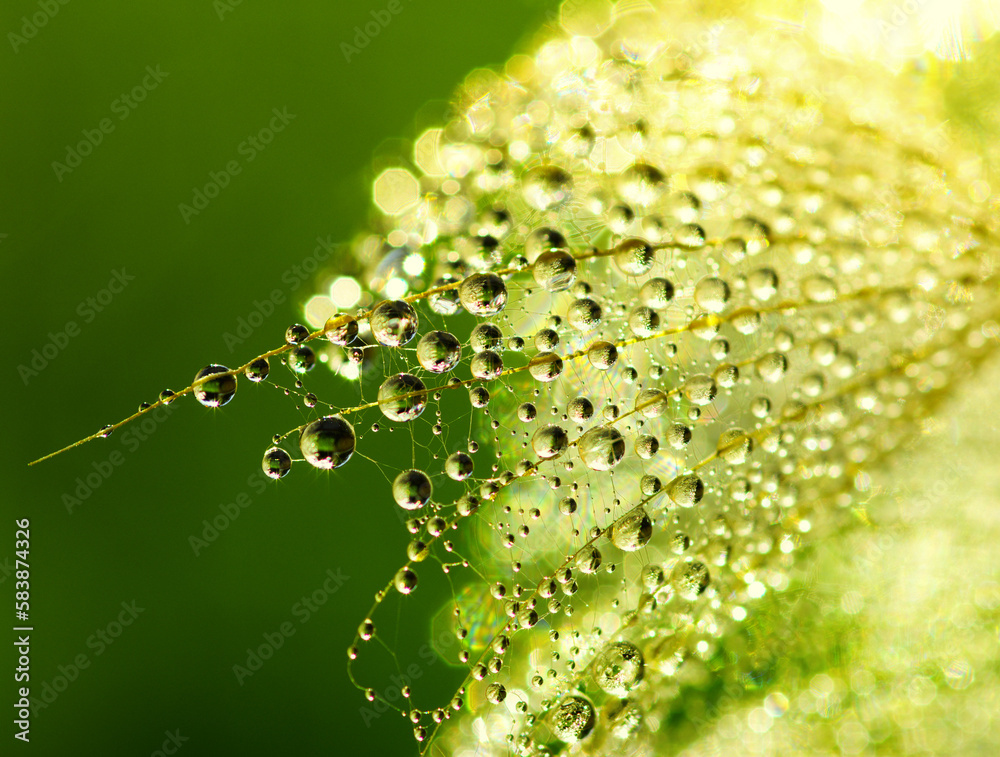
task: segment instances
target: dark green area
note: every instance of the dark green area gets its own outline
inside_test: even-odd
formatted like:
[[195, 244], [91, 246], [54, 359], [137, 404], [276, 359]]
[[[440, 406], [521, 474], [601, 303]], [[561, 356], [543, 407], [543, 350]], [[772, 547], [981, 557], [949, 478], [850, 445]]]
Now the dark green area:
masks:
[[[77, 755], [151, 755], [170, 731], [185, 737], [180, 755], [401, 754], [415, 752], [408, 722], [388, 714], [366, 726], [358, 710], [365, 703], [345, 677], [345, 651], [373, 598], [400, 564], [407, 538], [389, 501], [383, 473], [360, 457], [328, 476], [299, 465], [279, 486], [262, 479], [259, 460], [272, 434], [299, 424], [306, 415], [278, 392], [242, 382], [234, 402], [217, 411], [180, 401], [170, 414], [29, 469], [27, 462], [126, 416], [165, 387], [181, 388], [207, 363], [235, 364], [278, 344], [313, 284], [294, 271], [317, 249], [317, 239], [348, 240], [368, 219], [372, 156], [385, 139], [414, 136], [414, 118], [429, 101], [446, 100], [470, 69], [504, 61], [556, 3], [402, 0], [402, 11], [348, 62], [341, 47], [387, 2], [269, 4], [58, 2], [14, 0], [0, 11], [0, 77], [5, 87], [0, 119], [0, 259], [4, 294], [3, 463], [0, 594], [7, 639], [13, 627], [15, 518], [31, 518], [31, 697], [40, 699], [47, 686], [69, 684], [31, 722], [30, 745], [14, 741], [9, 707], [16, 699], [12, 646], [0, 664], [0, 700], [8, 705], [2, 754]], [[232, 668], [286, 623], [295, 630], [262, 668], [239, 684]], [[286, 301], [233, 352], [224, 337], [277, 289]], [[185, 219], [179, 207], [232, 161], [240, 168], [204, 210]], [[248, 506], [196, 557], [189, 539], [239, 497]], [[328, 570], [349, 578], [307, 621], [298, 601], [323, 586]], [[359, 451], [409, 455], [408, 434], [361, 439]], [[286, 125], [263, 150], [239, 147], [271, 122], [274, 109], [287, 111]], [[143, 611], [108, 646], [97, 637], [132, 602]], [[413, 649], [439, 605], [428, 602], [423, 615], [413, 610]], [[91, 306], [117, 273], [128, 283], [104, 305]], [[66, 151], [87, 138], [99, 143], [74, 167]], [[21, 28], [35, 15], [46, 22], [29, 39]], [[147, 82], [134, 109], [121, 98]], [[77, 483], [93, 473], [98, 485], [89, 493]], [[332, 378], [309, 389], [336, 391]], [[443, 598], [446, 588], [420, 587]]]

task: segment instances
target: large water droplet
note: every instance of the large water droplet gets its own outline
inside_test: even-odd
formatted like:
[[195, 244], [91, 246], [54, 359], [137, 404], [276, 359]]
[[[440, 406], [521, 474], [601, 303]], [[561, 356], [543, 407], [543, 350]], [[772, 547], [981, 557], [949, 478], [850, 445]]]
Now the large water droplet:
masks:
[[356, 440], [353, 426], [340, 415], [334, 415], [321, 418], [307, 425], [301, 432], [299, 442], [300, 450], [307, 462], [315, 467], [325, 469], [333, 469], [344, 465], [354, 453]]
[[652, 522], [645, 510], [640, 508], [627, 514], [613, 524], [610, 536], [612, 543], [622, 551], [631, 552], [637, 551], [645, 546], [651, 540], [653, 528]]
[[655, 261], [655, 253], [653, 247], [645, 240], [637, 238], [631, 238], [618, 243], [613, 252], [613, 258], [616, 265], [621, 272], [627, 276], [640, 276], [649, 272]]
[[453, 369], [459, 362], [461, 358], [461, 344], [455, 336], [445, 331], [435, 330], [425, 334], [418, 343], [416, 353], [418, 361], [423, 368], [434, 373], [444, 373]]
[[533, 208], [540, 211], [545, 211], [562, 205], [570, 198], [572, 191], [572, 176], [567, 171], [555, 166], [539, 166], [527, 172], [522, 180], [522, 190], [525, 201]]
[[671, 578], [672, 583], [679, 596], [689, 601], [693, 601], [706, 590], [710, 582], [710, 574], [708, 568], [701, 562], [695, 561], [688, 563], [678, 563], [673, 570]]
[[235, 375], [226, 373], [229, 369], [221, 365], [213, 364], [207, 366], [197, 373], [194, 380], [196, 382], [205, 377], [214, 374], [223, 374], [204, 382], [194, 389], [194, 394], [198, 402], [207, 407], [220, 407], [226, 405], [234, 397], [237, 387], [237, 380]]
[[575, 258], [568, 252], [558, 250], [542, 253], [534, 263], [533, 276], [537, 284], [550, 292], [562, 291], [570, 287], [575, 282], [577, 264]]
[[567, 432], [560, 426], [551, 423], [536, 430], [532, 438], [532, 448], [541, 459], [551, 459], [563, 453], [568, 448], [569, 438]]
[[262, 471], [269, 477], [276, 480], [284, 477], [289, 473], [292, 463], [291, 457], [285, 450], [279, 447], [272, 447], [265, 452], [262, 462]]
[[613, 696], [624, 698], [627, 694], [638, 686], [644, 676], [644, 659], [641, 651], [632, 643], [625, 641], [619, 641], [608, 644], [595, 659], [593, 670], [595, 680], [600, 688]]
[[607, 471], [618, 465], [624, 456], [626, 449], [625, 440], [618, 430], [609, 426], [598, 426], [587, 431], [580, 437], [578, 448], [581, 458], [588, 468], [597, 471]]
[[704, 485], [701, 479], [695, 474], [681, 475], [673, 480], [668, 487], [668, 495], [673, 502], [682, 507], [688, 508], [692, 507], [702, 499], [704, 492]]
[[508, 297], [507, 288], [500, 276], [493, 273], [475, 273], [465, 278], [459, 286], [459, 298], [462, 305], [468, 312], [478, 316], [487, 316], [496, 314], [502, 311], [506, 305]]
[[393, 498], [399, 506], [407, 510], [416, 510], [427, 504], [432, 494], [432, 484], [427, 474], [420, 470], [410, 469], [402, 472], [395, 477], [392, 486]]
[[380, 343], [387, 346], [397, 347], [407, 343], [416, 335], [418, 327], [418, 319], [415, 309], [408, 303], [401, 300], [382, 301], [375, 307], [370, 316], [370, 326], [375, 339]]
[[379, 408], [384, 415], [391, 420], [402, 422], [411, 421], [420, 416], [426, 406], [427, 396], [426, 388], [423, 382], [413, 374], [400, 373], [386, 379], [380, 387], [378, 393]]
[[596, 714], [593, 706], [587, 699], [580, 695], [571, 695], [564, 698], [554, 709], [552, 713], [552, 732], [560, 740], [566, 743], [574, 743], [584, 739], [593, 731], [596, 721]]

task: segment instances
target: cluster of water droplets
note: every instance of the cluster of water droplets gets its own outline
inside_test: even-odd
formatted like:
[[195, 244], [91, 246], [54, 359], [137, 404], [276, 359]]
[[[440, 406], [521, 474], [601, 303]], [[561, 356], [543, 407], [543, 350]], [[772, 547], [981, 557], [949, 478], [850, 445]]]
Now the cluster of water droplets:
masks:
[[[327, 319], [288, 328], [284, 345], [238, 369], [211, 364], [197, 374], [191, 392], [208, 408], [230, 403], [240, 380], [272, 382], [270, 360], [284, 361], [314, 419], [274, 438], [263, 455], [263, 473], [278, 480], [302, 463], [328, 471], [349, 464], [358, 445], [375, 458], [379, 425], [407, 424], [429, 439], [424, 462], [380, 461], [394, 473], [369, 505], [401, 508], [411, 540], [398, 570], [375, 600], [348, 651], [352, 677], [371, 703], [382, 686], [355, 673], [380, 631], [379, 608], [390, 594], [418, 595], [423, 572], [444, 570], [461, 590], [442, 612], [457, 645], [445, 654], [468, 674], [450, 702], [424, 703], [407, 689], [403, 708], [417, 739], [450, 754], [652, 753], [683, 706], [682, 692], [724, 666], [745, 665], [726, 648], [761, 597], [787, 590], [802, 541], [849, 521], [857, 479], [913, 434], [947, 388], [989, 352], [982, 325], [995, 314], [997, 225], [962, 187], [978, 178], [977, 166], [936, 150], [923, 116], [909, 112], [897, 79], [873, 75], [860, 90], [856, 71], [821, 56], [805, 37], [734, 17], [703, 19], [638, 5], [598, 23], [590, 35], [558, 34], [496, 74], [479, 72], [466, 83], [455, 120], [422, 136], [406, 173], [420, 190], [408, 201], [376, 192], [382, 224], [357, 242], [359, 309], [347, 312], [330, 293]], [[364, 403], [346, 407], [304, 391], [301, 379], [321, 364], [345, 381], [378, 383]], [[444, 394], [466, 393], [474, 424], [454, 429], [441, 410]]]

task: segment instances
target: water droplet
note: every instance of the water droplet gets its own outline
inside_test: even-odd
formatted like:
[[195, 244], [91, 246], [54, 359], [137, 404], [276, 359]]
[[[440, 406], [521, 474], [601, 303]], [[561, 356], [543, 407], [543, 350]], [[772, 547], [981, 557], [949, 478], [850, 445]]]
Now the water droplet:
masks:
[[227, 373], [229, 369], [221, 365], [213, 364], [207, 366], [197, 373], [194, 380], [196, 382], [205, 377], [214, 374], [223, 374], [202, 383], [193, 390], [197, 401], [206, 407], [220, 407], [226, 405], [235, 395], [237, 387], [237, 380], [235, 375]]
[[830, 278], [823, 276], [813, 276], [804, 280], [801, 285], [802, 293], [808, 301], [816, 303], [826, 303], [833, 302], [836, 298], [838, 294], [836, 283]]
[[655, 456], [659, 449], [659, 440], [656, 436], [647, 434], [641, 434], [635, 438], [634, 446], [636, 453], [641, 459], [648, 460]]
[[555, 708], [552, 714], [552, 732], [560, 740], [566, 743], [575, 743], [584, 739], [593, 731], [596, 721], [596, 714], [593, 706], [587, 699], [580, 695], [571, 695], [564, 698]]
[[297, 345], [301, 344], [307, 340], [310, 333], [308, 328], [301, 324], [293, 324], [286, 329], [285, 336], [285, 342], [289, 345]]
[[562, 291], [569, 288], [575, 282], [577, 264], [575, 258], [568, 252], [557, 250], [542, 253], [534, 263], [533, 276], [536, 283], [547, 291], [552, 292]]
[[416, 510], [426, 505], [432, 494], [432, 484], [426, 473], [416, 469], [410, 469], [402, 472], [396, 476], [392, 484], [392, 495], [397, 504], [405, 510]]
[[761, 301], [765, 301], [769, 300], [776, 295], [778, 287], [778, 278], [776, 273], [770, 268], [760, 268], [750, 273], [747, 279], [747, 286], [752, 296]]
[[538, 428], [532, 436], [532, 448], [539, 457], [546, 460], [559, 456], [567, 449], [569, 442], [568, 434], [562, 427], [554, 424], [550, 424]]
[[262, 382], [268, 377], [270, 369], [270, 364], [266, 358], [258, 358], [250, 363], [245, 370], [245, 374], [250, 381], [256, 383]]
[[564, 204], [572, 195], [572, 176], [567, 171], [555, 166], [538, 166], [527, 172], [522, 180], [522, 191], [525, 201], [533, 208], [540, 211], [550, 210]]
[[605, 371], [610, 369], [617, 362], [618, 356], [618, 351], [614, 344], [606, 341], [598, 341], [593, 343], [588, 347], [587, 356], [591, 365], [599, 370]]
[[418, 579], [416, 573], [407, 567], [403, 567], [395, 574], [393, 582], [394, 586], [399, 593], [406, 595], [410, 594], [416, 587]]
[[660, 323], [660, 316], [652, 309], [646, 306], [636, 306], [630, 313], [628, 317], [628, 324], [631, 331], [636, 337], [643, 338], [651, 336], [659, 329]]
[[479, 323], [472, 331], [470, 338], [470, 342], [473, 352], [478, 353], [487, 350], [499, 351], [503, 336], [501, 330], [495, 325], [491, 323]]
[[295, 374], [303, 374], [309, 372], [315, 367], [316, 361], [316, 356], [313, 350], [309, 347], [305, 345], [300, 345], [291, 351], [288, 358], [288, 366]]
[[575, 422], [579, 423], [584, 422], [593, 417], [595, 410], [593, 403], [587, 398], [582, 396], [575, 398], [568, 403], [567, 410], [568, 417]]
[[688, 563], [678, 563], [673, 570], [671, 580], [673, 585], [679, 596], [689, 601], [693, 601], [706, 590], [710, 582], [710, 574], [708, 568], [701, 562], [695, 561]]
[[324, 417], [310, 423], [301, 431], [299, 443], [300, 449], [306, 461], [315, 467], [323, 469], [333, 469], [344, 465], [354, 453], [356, 440], [353, 426], [340, 415]]
[[639, 291], [639, 298], [642, 303], [648, 307], [655, 309], [660, 309], [668, 306], [673, 299], [675, 292], [674, 286], [669, 280], [657, 277], [649, 280], [643, 284]]
[[602, 314], [602, 309], [595, 301], [589, 298], [578, 298], [570, 306], [567, 315], [567, 321], [576, 329], [582, 333], [587, 333], [594, 330], [600, 325]]
[[569, 246], [566, 239], [559, 231], [549, 228], [537, 228], [525, 239], [525, 253], [529, 261], [533, 263], [542, 255], [549, 252], [569, 252]]
[[492, 704], [496, 705], [501, 703], [505, 700], [507, 693], [505, 688], [502, 684], [495, 682], [488, 684], [486, 691], [486, 699]]
[[350, 315], [346, 314], [337, 314], [328, 319], [324, 328], [324, 334], [329, 341], [340, 346], [345, 346], [352, 342], [357, 336], [359, 329], [359, 325], [357, 319]]
[[753, 449], [753, 440], [743, 429], [733, 428], [723, 432], [720, 436], [718, 444], [718, 454], [727, 462], [734, 465], [745, 463]]
[[413, 374], [401, 373], [390, 377], [383, 382], [378, 391], [379, 408], [384, 415], [391, 420], [402, 422], [412, 421], [421, 415], [426, 405], [427, 399], [426, 387], [423, 382]]
[[715, 277], [707, 277], [697, 283], [694, 290], [694, 301], [699, 308], [712, 313], [720, 313], [724, 311], [730, 297], [730, 288], [725, 280]]
[[601, 651], [595, 660], [593, 670], [594, 678], [599, 687], [610, 695], [623, 698], [641, 683], [644, 673], [644, 658], [640, 650], [632, 643], [625, 641], [617, 641], [609, 644]]
[[[436, 313], [443, 315], [452, 315], [458, 312], [460, 305], [457, 289], [453, 287], [442, 291], [435, 292], [429, 296], [428, 300], [430, 308]], [[458, 278], [452, 274], [447, 274], [435, 280], [433, 289], [437, 289], [449, 286], [458, 282]]]
[[494, 273], [476, 273], [464, 278], [458, 289], [460, 302], [467, 311], [478, 316], [487, 316], [496, 314], [502, 311], [506, 305], [508, 297], [507, 288], [500, 276]]
[[637, 238], [630, 238], [621, 242], [614, 248], [613, 257], [615, 264], [622, 273], [627, 276], [640, 276], [649, 272], [655, 261], [655, 252], [652, 246], [645, 240]]
[[563, 371], [563, 360], [559, 355], [553, 352], [542, 352], [530, 360], [528, 367], [530, 374], [537, 380], [543, 382], [550, 382], [555, 380]]
[[619, 549], [626, 552], [634, 552], [644, 547], [651, 540], [653, 528], [652, 522], [645, 510], [640, 508], [625, 515], [613, 524], [610, 537], [613, 544]]
[[639, 392], [635, 400], [635, 407], [645, 418], [654, 418], [662, 416], [669, 409], [669, 401], [666, 393], [658, 389], [646, 389]]
[[373, 638], [375, 634], [375, 626], [372, 620], [370, 618], [364, 620], [360, 625], [358, 629], [358, 635], [362, 640], [367, 641]]
[[716, 396], [717, 390], [715, 381], [709, 376], [705, 374], [695, 374], [687, 379], [683, 386], [682, 393], [686, 399], [696, 405], [703, 406], [712, 402]]
[[473, 377], [482, 380], [494, 380], [498, 378], [503, 371], [503, 361], [499, 354], [491, 350], [484, 350], [474, 355], [470, 363], [470, 371]]
[[445, 462], [445, 471], [447, 476], [453, 480], [458, 481], [464, 481], [472, 475], [474, 468], [474, 461], [468, 454], [459, 451], [450, 455]]
[[533, 420], [537, 417], [537, 410], [535, 405], [529, 402], [520, 404], [517, 411], [518, 417], [522, 422], [529, 422]]
[[743, 308], [733, 312], [729, 318], [730, 322], [737, 331], [742, 334], [748, 335], [756, 333], [759, 329], [761, 324], [761, 317], [759, 311], [749, 308]]
[[609, 426], [598, 426], [587, 431], [580, 437], [578, 448], [581, 458], [587, 467], [596, 471], [604, 471], [612, 469], [620, 463], [625, 454], [626, 448], [625, 440], [617, 429]]
[[693, 507], [702, 499], [704, 492], [704, 485], [701, 479], [695, 474], [687, 474], [675, 478], [668, 487], [668, 496], [674, 503], [682, 507], [689, 508]]
[[398, 347], [411, 341], [418, 331], [418, 319], [415, 309], [408, 303], [401, 300], [382, 301], [375, 307], [371, 313], [369, 321], [372, 332], [376, 340], [381, 344], [393, 347]]
[[618, 184], [619, 194], [623, 200], [632, 205], [643, 207], [650, 206], [658, 200], [666, 187], [665, 175], [656, 167], [642, 163], [637, 163], [624, 170], [619, 177]]
[[644, 475], [640, 480], [640, 490], [644, 497], [650, 497], [658, 493], [662, 490], [662, 482], [657, 476], [651, 475]]
[[262, 462], [262, 471], [269, 477], [276, 480], [284, 477], [289, 473], [292, 463], [291, 457], [285, 450], [279, 447], [271, 447], [265, 452]]
[[688, 445], [692, 438], [692, 430], [688, 426], [678, 423], [674, 423], [669, 428], [667, 434], [668, 443], [675, 449], [682, 449]]
[[461, 344], [455, 336], [446, 331], [434, 330], [426, 333], [419, 341], [416, 350], [417, 360], [423, 368], [431, 372], [440, 374], [452, 370], [459, 362], [461, 358]]
[[784, 354], [773, 352], [765, 355], [758, 359], [755, 363], [755, 368], [758, 376], [763, 380], [769, 383], [775, 383], [781, 380], [785, 375], [788, 365], [788, 361]]
[[577, 557], [576, 563], [577, 567], [582, 573], [590, 575], [595, 574], [602, 564], [602, 556], [599, 550], [593, 545], [587, 545], [581, 549]]

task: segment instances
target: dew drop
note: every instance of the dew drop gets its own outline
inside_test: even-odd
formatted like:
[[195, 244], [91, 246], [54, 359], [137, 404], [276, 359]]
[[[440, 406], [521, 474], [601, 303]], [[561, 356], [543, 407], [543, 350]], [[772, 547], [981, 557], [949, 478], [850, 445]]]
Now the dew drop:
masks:
[[463, 452], [459, 451], [450, 455], [445, 462], [445, 471], [447, 476], [453, 480], [458, 481], [464, 481], [472, 475], [474, 468], [474, 462], [470, 456]]
[[416, 350], [417, 360], [424, 369], [437, 374], [445, 373], [453, 369], [459, 362], [461, 358], [461, 344], [455, 336], [446, 331], [434, 330], [426, 333], [419, 341]]
[[503, 336], [501, 330], [495, 325], [491, 323], [479, 323], [472, 331], [470, 338], [470, 344], [474, 353], [478, 353], [488, 350], [499, 351]]
[[381, 344], [392, 347], [398, 347], [411, 341], [417, 333], [418, 325], [417, 313], [410, 304], [402, 300], [382, 301], [372, 310], [369, 321], [372, 332], [376, 340]]
[[357, 336], [359, 329], [359, 325], [357, 319], [352, 316], [345, 314], [338, 314], [328, 319], [324, 327], [324, 334], [329, 341], [340, 346], [345, 346], [353, 341]]
[[555, 708], [552, 715], [552, 732], [560, 740], [566, 743], [576, 743], [586, 738], [593, 731], [596, 721], [596, 714], [593, 706], [585, 697], [578, 695], [571, 695], [564, 698]]
[[587, 467], [596, 471], [607, 471], [618, 465], [624, 456], [626, 449], [625, 441], [618, 429], [608, 426], [598, 426], [587, 431], [579, 438], [578, 449], [582, 460]]
[[646, 306], [655, 309], [666, 308], [673, 299], [675, 292], [674, 285], [668, 280], [660, 277], [651, 279], [643, 284], [639, 291], [639, 300]]
[[394, 586], [399, 593], [406, 595], [410, 594], [416, 587], [418, 579], [416, 573], [406, 566], [397, 571], [394, 577], [393, 582]]
[[618, 357], [618, 351], [614, 344], [606, 341], [598, 341], [593, 343], [588, 348], [587, 355], [588, 360], [593, 367], [599, 370], [606, 371], [613, 367], [617, 361]]
[[527, 172], [522, 180], [522, 191], [525, 201], [533, 208], [540, 211], [550, 210], [564, 204], [572, 195], [572, 176], [567, 171], [555, 166], [538, 166]]
[[[193, 390], [197, 401], [206, 407], [221, 407], [227, 404], [235, 395], [237, 387], [237, 380], [235, 375], [228, 373], [229, 369], [221, 365], [213, 364], [207, 366], [197, 373], [193, 381], [197, 382], [204, 377], [216, 374], [223, 374], [202, 383]], [[163, 392], [160, 397], [163, 399]]]
[[502, 311], [506, 305], [508, 297], [507, 288], [500, 276], [494, 273], [475, 273], [465, 278], [459, 286], [458, 291], [461, 304], [471, 314], [479, 316], [487, 316], [496, 314]]
[[569, 440], [567, 432], [561, 426], [550, 424], [541, 427], [534, 432], [532, 439], [532, 448], [539, 457], [546, 460], [554, 458], [562, 454], [568, 448]]
[[619, 549], [626, 552], [634, 552], [644, 547], [651, 540], [653, 528], [652, 522], [645, 510], [641, 508], [625, 515], [613, 524], [610, 537], [613, 544]]
[[402, 422], [412, 421], [421, 415], [427, 403], [427, 394], [425, 384], [413, 374], [401, 373], [390, 377], [383, 382], [378, 391], [378, 398], [379, 408], [384, 415], [391, 420]]
[[310, 333], [308, 328], [301, 324], [293, 324], [286, 329], [285, 336], [285, 342], [289, 345], [297, 345], [301, 344], [307, 340]]
[[641, 651], [632, 643], [625, 641], [619, 641], [608, 644], [595, 659], [593, 671], [594, 678], [599, 687], [610, 695], [623, 698], [641, 683], [644, 673], [644, 658]]
[[316, 361], [316, 356], [313, 350], [309, 347], [305, 345], [301, 345], [294, 348], [290, 353], [288, 359], [288, 366], [295, 374], [304, 374], [310, 371], [315, 367]]
[[258, 358], [250, 363], [245, 370], [246, 377], [253, 383], [259, 383], [263, 381], [268, 377], [270, 369], [270, 364], [266, 358]]
[[427, 504], [432, 494], [432, 484], [426, 473], [416, 469], [410, 469], [401, 472], [395, 478], [392, 484], [392, 494], [395, 501], [401, 508], [408, 510], [418, 510]]
[[637, 238], [630, 238], [621, 242], [614, 248], [613, 259], [618, 269], [626, 276], [640, 276], [649, 272], [655, 261], [655, 253], [653, 247], [645, 240]]
[[689, 601], [693, 601], [706, 590], [710, 582], [710, 574], [708, 568], [701, 562], [695, 561], [688, 563], [678, 563], [675, 567], [671, 579], [673, 585], [679, 596]]
[[528, 369], [533, 378], [542, 382], [550, 382], [555, 380], [563, 371], [563, 360], [559, 355], [553, 352], [541, 352], [529, 361]]
[[262, 465], [263, 472], [269, 477], [276, 480], [284, 477], [289, 473], [292, 463], [291, 457], [284, 449], [275, 446], [268, 449], [263, 456]]
[[299, 443], [300, 449], [306, 461], [315, 467], [323, 469], [333, 469], [344, 465], [354, 453], [356, 440], [353, 426], [340, 415], [324, 417], [310, 423], [301, 431]]
[[570, 253], [559, 250], [542, 253], [534, 263], [533, 276], [536, 283], [547, 291], [556, 292], [568, 289], [575, 282], [577, 264], [575, 259]]
[[702, 499], [704, 492], [704, 485], [701, 479], [693, 473], [676, 477], [670, 484], [667, 492], [670, 499], [676, 504], [682, 507], [689, 508], [693, 507]]

